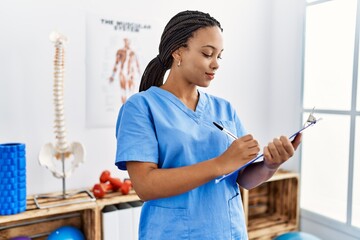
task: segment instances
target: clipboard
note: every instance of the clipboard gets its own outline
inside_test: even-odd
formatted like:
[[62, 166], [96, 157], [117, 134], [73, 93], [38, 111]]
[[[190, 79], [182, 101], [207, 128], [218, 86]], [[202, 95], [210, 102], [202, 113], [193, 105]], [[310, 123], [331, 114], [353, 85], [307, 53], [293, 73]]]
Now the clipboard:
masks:
[[[311, 112], [306, 122], [302, 128], [293, 134], [289, 137], [289, 140], [293, 140], [296, 136], [298, 134], [302, 132], [311, 126], [315, 125], [321, 118], [320, 119], [316, 119], [313, 115], [313, 112]], [[248, 162], [247, 163], [236, 170], [219, 178], [215, 179], [215, 182], [216, 184], [233, 175], [238, 174], [239, 171], [243, 169], [249, 165], [253, 163], [260, 158], [263, 157], [263, 154], [261, 154], [256, 157]]]

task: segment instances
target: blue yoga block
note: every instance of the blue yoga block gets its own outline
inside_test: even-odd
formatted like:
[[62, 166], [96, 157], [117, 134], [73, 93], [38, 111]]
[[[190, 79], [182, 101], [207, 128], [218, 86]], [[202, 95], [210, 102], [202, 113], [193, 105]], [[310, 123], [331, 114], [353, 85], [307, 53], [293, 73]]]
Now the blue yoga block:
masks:
[[273, 240], [321, 240], [321, 239], [315, 236], [308, 233], [302, 232], [287, 232], [289, 233], [285, 233], [274, 238]]
[[26, 159], [25, 144], [19, 143], [8, 143], [4, 144], [0, 144], [0, 215], [9, 215], [18, 213], [22, 212], [26, 210]]

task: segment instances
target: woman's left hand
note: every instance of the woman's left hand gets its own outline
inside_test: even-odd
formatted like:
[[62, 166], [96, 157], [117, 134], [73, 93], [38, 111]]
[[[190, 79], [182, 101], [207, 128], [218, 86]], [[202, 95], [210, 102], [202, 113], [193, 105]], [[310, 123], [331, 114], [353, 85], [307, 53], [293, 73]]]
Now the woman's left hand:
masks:
[[293, 156], [295, 151], [301, 142], [301, 138], [302, 136], [300, 132], [294, 139], [295, 140], [291, 141], [286, 137], [284, 136], [279, 137], [281, 138], [276, 138], [265, 147], [264, 148], [264, 161], [265, 165], [268, 169], [275, 170], [283, 163]]

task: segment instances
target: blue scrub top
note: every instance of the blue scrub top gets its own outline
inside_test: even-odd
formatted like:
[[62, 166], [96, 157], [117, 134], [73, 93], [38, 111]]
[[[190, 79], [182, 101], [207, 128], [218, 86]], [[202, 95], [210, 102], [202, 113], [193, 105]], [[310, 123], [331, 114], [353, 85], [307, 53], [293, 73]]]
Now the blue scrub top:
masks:
[[[195, 111], [188, 108], [173, 94], [158, 87], [152, 87], [147, 90], [136, 94], [129, 98], [120, 110], [116, 128], [117, 143], [116, 164], [119, 169], [126, 170], [126, 161], [132, 161], [151, 162], [157, 164], [159, 168], [173, 168], [191, 165], [219, 156], [226, 150], [233, 140], [213, 125], [214, 120], [239, 137], [244, 135], [245, 131], [234, 109], [226, 100], [199, 91], [199, 100]], [[182, 239], [205, 240], [209, 239], [224, 240], [248, 240], [240, 192], [234, 175], [217, 184], [214, 180], [190, 191], [176, 196], [147, 201], [142, 208], [139, 230], [139, 239], [150, 240], [178, 240]]]

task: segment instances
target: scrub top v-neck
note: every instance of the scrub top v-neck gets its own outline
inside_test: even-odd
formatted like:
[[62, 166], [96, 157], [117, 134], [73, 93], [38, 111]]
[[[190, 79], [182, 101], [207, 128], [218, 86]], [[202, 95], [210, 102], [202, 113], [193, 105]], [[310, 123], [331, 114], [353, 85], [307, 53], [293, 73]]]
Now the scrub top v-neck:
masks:
[[[223, 99], [199, 91], [199, 99], [195, 111], [191, 110], [173, 94], [158, 87], [152, 87], [148, 90], [136, 94], [129, 98], [121, 108], [119, 114], [116, 129], [117, 142], [116, 163], [119, 169], [126, 170], [126, 161], [154, 162], [160, 168], [174, 168], [192, 165], [221, 155], [233, 141], [212, 124], [216, 121], [239, 137], [245, 134], [245, 130], [230, 103]], [[177, 239], [212, 239], [216, 240], [233, 239], [239, 240], [247, 239], [247, 235], [238, 184], [235, 176], [216, 184], [214, 180], [190, 191], [176, 196], [147, 201], [142, 208], [139, 230], [139, 239]]]

